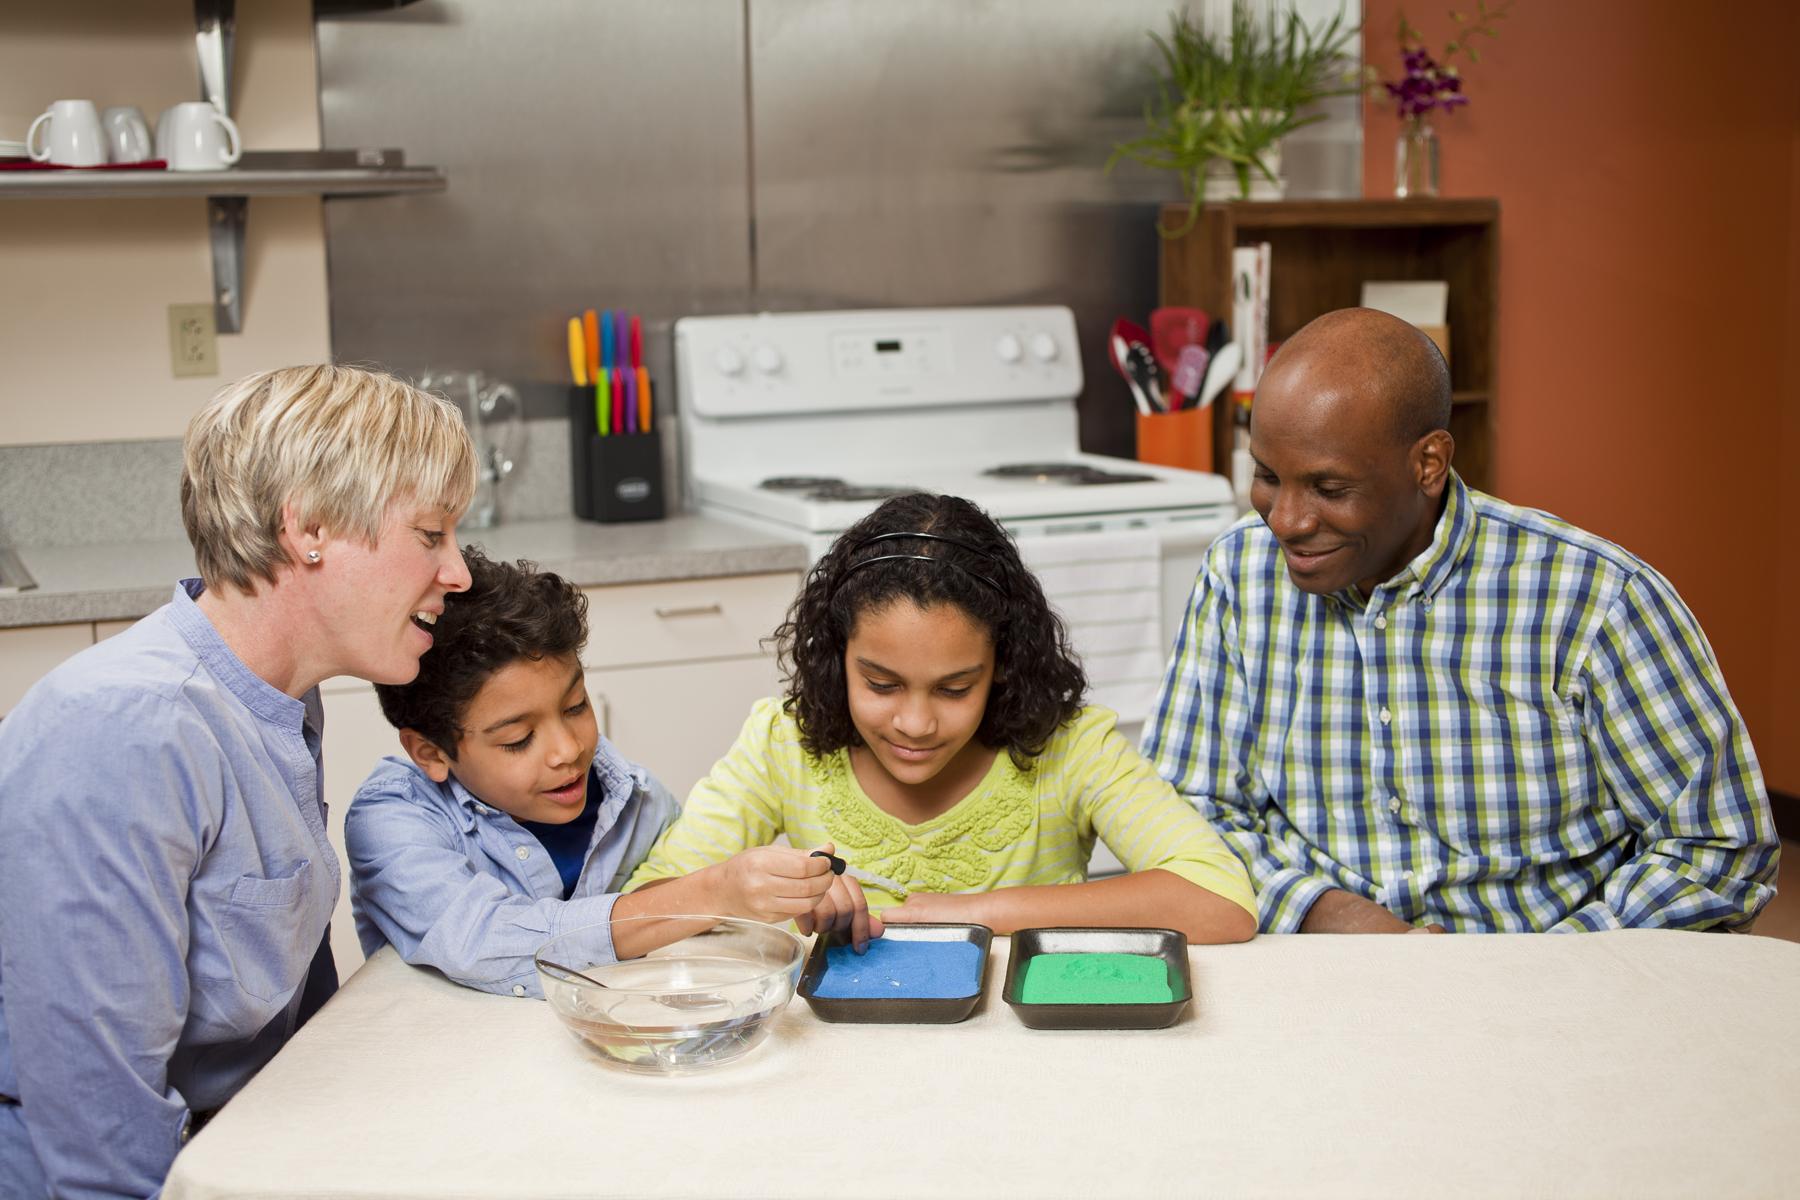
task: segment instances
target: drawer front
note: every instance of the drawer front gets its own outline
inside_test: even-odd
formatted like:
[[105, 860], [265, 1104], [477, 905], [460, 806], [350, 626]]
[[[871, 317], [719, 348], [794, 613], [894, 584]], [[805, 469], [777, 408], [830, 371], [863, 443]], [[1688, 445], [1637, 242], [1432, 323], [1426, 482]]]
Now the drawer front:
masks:
[[589, 638], [582, 662], [589, 667], [626, 666], [752, 656], [764, 653], [760, 643], [778, 627], [799, 587], [798, 573], [777, 573], [589, 589]]

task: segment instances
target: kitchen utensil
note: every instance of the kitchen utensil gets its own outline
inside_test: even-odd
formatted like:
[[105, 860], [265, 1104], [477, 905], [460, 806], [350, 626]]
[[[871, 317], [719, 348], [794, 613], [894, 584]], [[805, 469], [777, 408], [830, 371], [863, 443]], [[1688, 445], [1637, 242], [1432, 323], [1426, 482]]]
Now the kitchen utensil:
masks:
[[[541, 984], [554, 1014], [604, 1062], [628, 1071], [657, 1074], [694, 1072], [736, 1060], [762, 1042], [793, 995], [807, 947], [788, 930], [754, 921], [706, 915], [633, 917], [571, 930], [547, 941], [535, 956]], [[638, 958], [614, 962], [614, 940], [628, 927], [653, 928], [670, 941]], [[555, 964], [590, 964], [575, 972]]]
[[588, 385], [586, 345], [581, 318], [571, 317], [567, 325], [567, 340], [572, 382], [578, 387]]
[[1171, 306], [1155, 309], [1151, 314], [1151, 335], [1150, 344], [1157, 362], [1167, 373], [1174, 374], [1182, 348], [1190, 345], [1205, 346], [1210, 320], [1206, 311], [1196, 308]]
[[1190, 343], [1181, 348], [1171, 379], [1171, 390], [1174, 396], [1173, 409], [1193, 407], [1201, 393], [1210, 356], [1203, 346]]
[[1133, 342], [1127, 350], [1126, 363], [1128, 377], [1141, 392], [1149, 398], [1152, 412], [1168, 412], [1168, 405], [1162, 393], [1157, 366], [1150, 348], [1142, 342]]
[[1198, 407], [1207, 407], [1228, 387], [1236, 375], [1241, 364], [1241, 350], [1236, 342], [1228, 342], [1214, 355], [1209, 363], [1198, 401]]
[[823, 857], [829, 860], [833, 874], [840, 875], [848, 875], [862, 883], [878, 888], [904, 901], [911, 894], [908, 888], [888, 878], [849, 865], [845, 859], [822, 850], [815, 850], [809, 857]]
[[[35, 161], [64, 166], [87, 167], [102, 165], [107, 161], [106, 142], [94, 103], [84, 99], [55, 100], [47, 110], [32, 121], [25, 140], [29, 157]], [[39, 136], [40, 129], [45, 130], [41, 146]]]
[[175, 105], [164, 113], [167, 128], [164, 155], [172, 171], [216, 171], [236, 163], [241, 155], [241, 141], [236, 124], [206, 101], [191, 101]]
[[1115, 369], [1128, 384], [1139, 412], [1148, 415], [1157, 411], [1151, 404], [1149, 393], [1143, 389], [1127, 366], [1131, 345], [1145, 343], [1147, 336], [1141, 327], [1121, 316], [1113, 323], [1108, 342], [1109, 358]]
[[1224, 319], [1220, 318], [1212, 322], [1208, 330], [1204, 345], [1210, 355], [1216, 357], [1220, 349], [1226, 344], [1232, 341], [1230, 326]]
[[100, 117], [109, 160], [114, 163], [133, 163], [147, 161], [151, 156], [152, 148], [149, 129], [142, 111], [134, 105], [108, 107]]
[[595, 388], [594, 406], [595, 422], [598, 433], [603, 436], [609, 432], [608, 407], [610, 392], [601, 369], [601, 345], [598, 328], [598, 317], [596, 311], [590, 308], [585, 310], [582, 317], [587, 366], [587, 382]]

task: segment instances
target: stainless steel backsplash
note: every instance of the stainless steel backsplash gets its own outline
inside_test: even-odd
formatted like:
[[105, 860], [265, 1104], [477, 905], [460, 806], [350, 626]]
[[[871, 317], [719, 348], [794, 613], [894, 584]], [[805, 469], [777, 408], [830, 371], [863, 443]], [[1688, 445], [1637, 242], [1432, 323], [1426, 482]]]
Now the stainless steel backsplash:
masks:
[[[646, 355], [665, 407], [672, 403], [670, 325], [686, 314], [863, 306], [1065, 303], [1077, 314], [1088, 386], [1079, 404], [1084, 449], [1131, 455], [1133, 407], [1105, 359], [1105, 331], [1119, 314], [1144, 321], [1157, 300], [1156, 206], [1178, 195], [1173, 179], [1129, 165], [1103, 172], [1111, 146], [1140, 130], [1143, 97], [1156, 68], [1148, 30], [1167, 28], [1169, 0], [676, 0], [656, 5], [613, 0], [425, 0], [399, 10], [319, 21], [321, 109], [327, 147], [404, 146], [409, 161], [445, 167], [448, 192], [326, 204], [333, 348], [339, 360], [377, 363], [411, 376], [433, 367], [476, 367], [520, 385], [535, 417], [558, 414], [567, 367], [563, 322], [585, 307], [632, 309], [645, 317]], [[1284, 150], [1291, 195], [1360, 195], [1360, 127], [1353, 97]], [[535, 437], [529, 470], [566, 472], [567, 464]], [[1302, 12], [1330, 16], [1337, 4], [1307, 0]], [[534, 504], [559, 491], [540, 482]], [[1214, 19], [1219, 0], [1194, 5]]]

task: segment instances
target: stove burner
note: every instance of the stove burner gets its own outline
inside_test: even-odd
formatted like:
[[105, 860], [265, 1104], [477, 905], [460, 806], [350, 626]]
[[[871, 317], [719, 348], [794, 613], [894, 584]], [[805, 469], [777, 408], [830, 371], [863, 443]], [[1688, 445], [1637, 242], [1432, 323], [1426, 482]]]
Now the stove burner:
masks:
[[814, 476], [778, 476], [763, 480], [757, 487], [774, 491], [812, 491], [817, 489], [848, 486], [844, 480], [838, 477]]
[[1040, 483], [1070, 486], [1088, 486], [1135, 482], [1154, 482], [1157, 477], [1150, 474], [1109, 471], [1086, 464], [1065, 463], [1028, 463], [1006, 464], [983, 471], [984, 476], [1018, 479], [1032, 479]]
[[1039, 463], [1028, 462], [1002, 465], [981, 472], [986, 476], [1002, 478], [1027, 478], [1034, 477], [1041, 482], [1059, 481], [1089, 469], [1076, 464], [1059, 462]]
[[839, 480], [832, 482], [808, 494], [807, 500], [845, 501], [880, 500], [898, 496], [911, 494], [919, 490], [913, 487], [890, 485], [852, 485]]

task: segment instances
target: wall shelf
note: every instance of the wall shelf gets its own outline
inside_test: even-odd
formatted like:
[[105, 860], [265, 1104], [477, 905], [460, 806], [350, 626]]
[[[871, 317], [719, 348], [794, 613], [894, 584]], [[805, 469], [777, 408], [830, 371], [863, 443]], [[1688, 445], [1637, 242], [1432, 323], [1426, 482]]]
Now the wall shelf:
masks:
[[[1232, 248], [1267, 241], [1272, 245], [1268, 332], [1271, 342], [1283, 340], [1319, 314], [1358, 304], [1364, 280], [1445, 280], [1449, 286], [1448, 317], [1453, 404], [1450, 428], [1456, 442], [1455, 467], [1471, 486], [1487, 490], [1492, 484], [1491, 414], [1496, 401], [1499, 203], [1491, 198], [1426, 200], [1377, 199], [1217, 203], [1205, 205], [1190, 232], [1162, 242], [1161, 304], [1194, 306], [1228, 318], [1232, 308], [1230, 278]], [[1215, 432], [1215, 468], [1229, 475], [1232, 405], [1220, 405]], [[1164, 228], [1179, 228], [1189, 220], [1186, 205], [1171, 205], [1160, 213]]]
[[[0, 199], [82, 199], [189, 197], [206, 199], [213, 278], [216, 332], [230, 334], [242, 330], [244, 242], [249, 197], [277, 195], [368, 196], [441, 191], [447, 186], [443, 171], [432, 167], [406, 167], [401, 153], [393, 150], [244, 152], [234, 167], [218, 171], [186, 171], [61, 169], [0, 171]], [[195, 47], [202, 97], [223, 115], [231, 115], [236, 0], [194, 0]]]
[[87, 170], [0, 171], [0, 199], [138, 198], [297, 195], [345, 196], [444, 191], [447, 177], [436, 167], [404, 167], [300, 169], [233, 169], [200, 172], [140, 170]]

